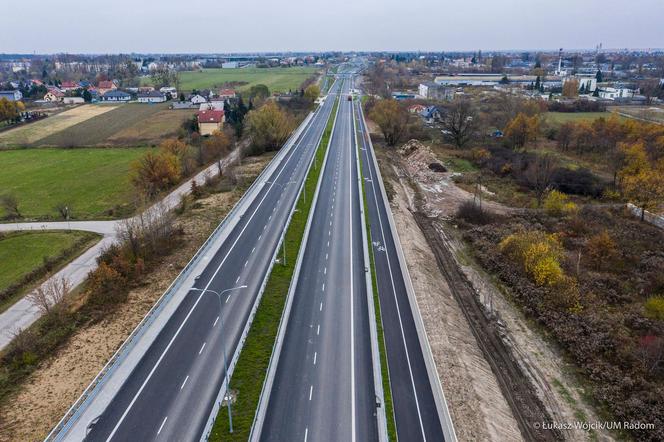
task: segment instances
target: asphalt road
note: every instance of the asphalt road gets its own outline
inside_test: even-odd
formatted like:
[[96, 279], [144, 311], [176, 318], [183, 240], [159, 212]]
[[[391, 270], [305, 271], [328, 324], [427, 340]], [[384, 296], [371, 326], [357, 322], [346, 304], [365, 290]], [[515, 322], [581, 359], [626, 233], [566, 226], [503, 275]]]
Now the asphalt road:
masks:
[[223, 343], [230, 359], [234, 352], [284, 228], [317, 143], [326, 125], [334, 100], [332, 95], [317, 113], [287, 156], [264, 185], [260, 193], [223, 244], [215, 253], [208, 256], [209, 262], [194, 287], [219, 292], [242, 285], [246, 288], [224, 294], [220, 303], [217, 295], [192, 291], [185, 299], [91, 430], [86, 440], [97, 441], [146, 441], [150, 440], [181, 441], [199, 440], [224, 379]]
[[396, 427], [398, 438], [404, 441], [444, 441], [444, 436], [431, 385], [429, 379], [411, 308], [408, 299], [405, 283], [398, 259], [396, 245], [388, 223], [388, 203], [384, 200], [376, 177], [378, 173], [370, 156], [371, 147], [367, 140], [368, 132], [358, 104], [356, 110], [358, 137], [360, 141], [362, 169], [367, 199], [367, 209], [370, 226], [374, 259], [390, 379]]
[[357, 153], [353, 132], [352, 103], [345, 99], [350, 86], [347, 80], [342, 88], [343, 92], [309, 235], [293, 297], [292, 309], [288, 323], [260, 437], [264, 441], [370, 441], [378, 439], [372, 360], [362, 239], [360, 211], [361, 202], [356, 163]]

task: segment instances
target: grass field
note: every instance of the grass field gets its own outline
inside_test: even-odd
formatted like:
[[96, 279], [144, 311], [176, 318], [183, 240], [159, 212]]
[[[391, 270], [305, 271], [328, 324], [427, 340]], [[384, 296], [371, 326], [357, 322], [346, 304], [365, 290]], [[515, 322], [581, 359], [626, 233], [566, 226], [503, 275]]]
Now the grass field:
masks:
[[188, 109], [168, 110], [159, 111], [138, 122], [123, 129], [106, 139], [105, 142], [111, 145], [147, 145], [158, 144], [161, 140], [170, 136], [175, 136], [177, 131], [183, 122], [195, 115], [197, 109]]
[[[171, 118], [162, 118], [168, 111], [168, 103], [162, 103], [153, 105], [133, 103], [118, 106], [107, 112], [101, 114], [43, 138], [36, 144], [40, 146], [73, 147], [119, 145], [119, 141], [114, 142], [110, 139], [125, 131], [131, 131], [137, 135], [147, 135], [151, 136], [158, 134], [160, 130], [164, 131], [164, 135], [177, 131], [180, 121], [193, 113], [174, 111]], [[131, 145], [145, 144], [143, 139], [129, 139], [125, 137], [123, 140]], [[161, 117], [157, 118], [156, 115], [161, 113]]]
[[19, 281], [34, 270], [42, 266], [46, 258], [54, 258], [73, 246], [80, 241], [96, 235], [85, 232], [59, 232], [20, 232], [12, 233], [0, 238], [0, 291]]
[[658, 124], [664, 124], [664, 106], [621, 106], [619, 107], [613, 108], [614, 111], [636, 119], [649, 121]]
[[[568, 122], [593, 121], [594, 120], [601, 117], [608, 118], [616, 114], [609, 112], [576, 112], [572, 113], [562, 112], [548, 112], [544, 114], [547, 121], [554, 125], [559, 125]], [[617, 115], [619, 119], [623, 120], [627, 118]]]
[[54, 115], [39, 121], [0, 133], [0, 147], [28, 146], [48, 136], [78, 124], [91, 118], [101, 115], [114, 109], [114, 105], [83, 105]]
[[[62, 202], [69, 204], [71, 208], [71, 216], [76, 219], [109, 218], [121, 216], [127, 214], [132, 191], [129, 175], [131, 162], [146, 152], [149, 148], [122, 148], [106, 149], [98, 148], [64, 149], [44, 148], [0, 151], [0, 162], [2, 169], [0, 176], [0, 193], [10, 192], [16, 195], [22, 216], [29, 218], [41, 218], [56, 217], [55, 205]], [[5, 216], [4, 212], [0, 208], [0, 217]]]
[[229, 69], [205, 69], [201, 71], [189, 72], [181, 72], [180, 77], [180, 88], [186, 91], [190, 91], [194, 89], [217, 88], [222, 87], [225, 83], [246, 82], [247, 84], [237, 87], [239, 91], [246, 90], [254, 84], [265, 84], [271, 92], [286, 92], [290, 89], [297, 89], [308, 78], [317, 72], [317, 68], [303, 67], [290, 67], [288, 68], [251, 68]]

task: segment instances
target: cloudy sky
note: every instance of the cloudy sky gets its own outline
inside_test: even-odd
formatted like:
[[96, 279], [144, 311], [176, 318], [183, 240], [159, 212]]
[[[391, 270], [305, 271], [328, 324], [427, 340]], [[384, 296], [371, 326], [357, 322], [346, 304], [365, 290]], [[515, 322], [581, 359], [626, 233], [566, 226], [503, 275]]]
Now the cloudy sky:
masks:
[[118, 0], [111, 2], [96, 2], [88, 0], [59, 0], [55, 2], [26, 2], [11, 17], [21, 16], [21, 20], [4, 20], [0, 32], [0, 53], [33, 53], [202, 52], [361, 50], [429, 50], [440, 51], [459, 50], [591, 48], [602, 41], [604, 48], [664, 48], [664, 0], [633, 0], [612, 6], [613, 0], [341, 0], [334, 1], [298, 0]]

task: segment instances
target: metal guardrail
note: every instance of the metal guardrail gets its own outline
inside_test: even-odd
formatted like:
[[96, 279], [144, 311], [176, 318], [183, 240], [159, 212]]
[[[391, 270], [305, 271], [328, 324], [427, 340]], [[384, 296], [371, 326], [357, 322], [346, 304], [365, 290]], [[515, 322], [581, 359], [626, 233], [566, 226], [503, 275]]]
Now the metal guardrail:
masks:
[[[243, 330], [239, 343], [228, 367], [229, 377], [231, 377], [250, 329], [252, 323], [268, 282], [282, 244], [285, 240], [285, 233], [290, 225], [293, 216], [299, 199], [305, 184], [307, 175], [315, 158], [315, 151], [307, 167], [307, 172], [297, 192], [294, 201], [283, 229], [283, 233], [271, 258], [269, 266], [262, 281], [258, 294], [254, 303], [248, 319]], [[207, 441], [212, 430], [214, 423], [222, 403], [221, 399], [225, 396], [227, 386], [222, 381], [222, 385], [218, 393], [214, 404], [200, 440], [202, 442]], [[317, 147], [324, 132], [323, 130], [316, 145]], [[319, 108], [316, 113], [321, 109]]]
[[[426, 367], [443, 429], [445, 440], [451, 442], [456, 442], [457, 438], [447, 404], [430, 346], [426, 330], [424, 326], [405, 258], [392, 213], [388, 206], [386, 211], [391, 233], [395, 242], [399, 264], [406, 287], [409, 303], [411, 307], [418, 336], [423, 353]], [[384, 203], [389, 202], [374, 150], [373, 144], [367, 130], [363, 109], [360, 105], [360, 113], [364, 131], [368, 141], [373, 165], [376, 172], [375, 177], [378, 181]]]
[[[246, 191], [244, 197], [239, 200], [194, 255], [163, 294], [110, 359], [54, 428], [46, 437], [45, 441], [58, 441], [63, 440], [66, 434], [81, 413], [96, 396], [105, 383], [117, 368], [124, 360], [135, 345], [179, 288], [190, 273], [192, 268], [198, 263], [202, 255], [207, 252], [213, 242], [221, 235], [223, 230], [233, 221], [239, 221], [237, 215], [243, 205], [251, 204], [258, 194], [253, 195], [267, 173], [272, 173], [275, 165], [271, 170], [269, 166], [263, 170]], [[295, 133], [291, 135], [277, 155], [273, 159], [270, 164], [280, 164], [283, 158], [313, 119], [314, 114], [310, 113]]]
[[[259, 401], [249, 437], [249, 441], [257, 442], [260, 437], [262, 430], [269, 400], [269, 394], [265, 394], [271, 389], [276, 371], [287, 325], [293, 300], [293, 295], [297, 284], [293, 282], [298, 280], [305, 249], [308, 241], [309, 233], [313, 219], [313, 215], [318, 198], [324, 170], [327, 163], [332, 136], [330, 136], [323, 163], [321, 166], [320, 173], [307, 221], [303, 235], [303, 239], [299, 249], [294, 270], [288, 292], [285, 306], [280, 319], [277, 336], [274, 342], [266, 376], [264, 380]], [[334, 130], [339, 110], [339, 106], [335, 115], [331, 134]], [[325, 127], [317, 144], [318, 148], [327, 127], [327, 120]], [[311, 158], [315, 159], [315, 155]]]

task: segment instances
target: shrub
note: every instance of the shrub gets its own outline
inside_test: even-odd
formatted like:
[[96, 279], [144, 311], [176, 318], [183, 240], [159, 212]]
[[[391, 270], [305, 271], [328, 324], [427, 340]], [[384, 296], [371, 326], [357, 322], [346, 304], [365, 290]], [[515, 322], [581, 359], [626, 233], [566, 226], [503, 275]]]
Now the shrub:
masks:
[[456, 217], [472, 224], [479, 225], [488, 224], [497, 221], [498, 217], [496, 214], [481, 208], [474, 201], [468, 200], [462, 203], [457, 210]]
[[560, 265], [563, 253], [561, 244], [557, 235], [550, 235], [537, 231], [529, 231], [510, 235], [500, 242], [500, 250], [513, 261], [520, 265], [526, 274], [539, 286], [553, 286], [560, 282], [564, 274]]
[[590, 196], [596, 198], [601, 196], [604, 190], [605, 186], [593, 175], [591, 171], [585, 168], [581, 168], [573, 170], [565, 167], [561, 167], [554, 170], [552, 178], [552, 186], [557, 189], [567, 194]]
[[609, 262], [617, 257], [618, 253], [617, 246], [615, 242], [608, 232], [605, 230], [600, 233], [593, 236], [589, 239], [586, 245], [586, 253], [590, 261], [597, 270], [601, 270], [604, 263]]
[[578, 208], [577, 205], [569, 201], [567, 195], [554, 189], [553, 191], [549, 192], [544, 201], [543, 205], [546, 213], [552, 216], [572, 215], [578, 212]]
[[649, 298], [646, 302], [644, 306], [645, 308], [646, 316], [652, 319], [664, 321], [664, 296], [654, 296]]

